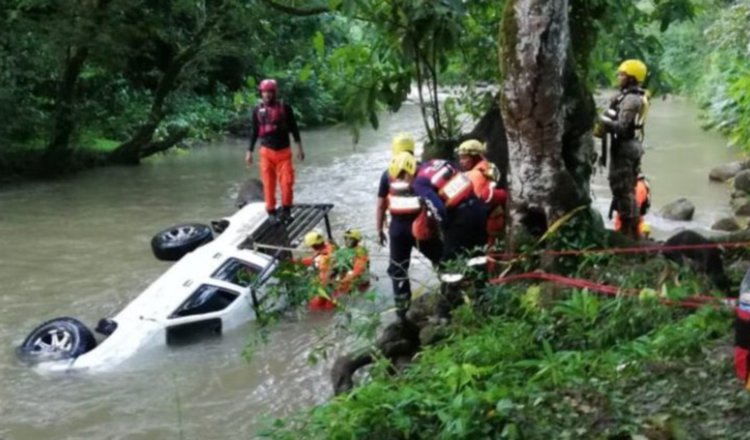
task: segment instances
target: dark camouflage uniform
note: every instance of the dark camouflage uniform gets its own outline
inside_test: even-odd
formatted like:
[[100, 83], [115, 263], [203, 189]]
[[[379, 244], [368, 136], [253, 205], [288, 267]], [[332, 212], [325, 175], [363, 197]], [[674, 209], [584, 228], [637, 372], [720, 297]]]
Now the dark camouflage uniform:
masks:
[[611, 136], [611, 155], [608, 179], [613, 196], [613, 202], [622, 222], [624, 234], [637, 238], [638, 219], [639, 215], [635, 198], [635, 189], [643, 152], [642, 142], [636, 137], [636, 119], [640, 112], [643, 104], [643, 92], [640, 88], [624, 89], [613, 101], [610, 108], [616, 111], [616, 117], [612, 119], [602, 118], [601, 121]]

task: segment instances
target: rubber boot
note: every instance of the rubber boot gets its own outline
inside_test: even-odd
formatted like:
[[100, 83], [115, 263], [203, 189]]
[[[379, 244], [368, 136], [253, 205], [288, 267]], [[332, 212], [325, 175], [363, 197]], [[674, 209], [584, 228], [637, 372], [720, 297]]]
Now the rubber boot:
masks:
[[401, 320], [405, 319], [410, 306], [411, 300], [410, 282], [407, 278], [406, 280], [393, 280], [394, 301], [397, 315]]
[[282, 206], [281, 211], [279, 218], [280, 222], [285, 225], [287, 225], [291, 223], [293, 219], [292, 215], [291, 214], [291, 206]]
[[281, 222], [280, 221], [278, 214], [276, 210], [271, 210], [273, 211], [267, 211], [268, 217], [268, 222], [272, 225], [277, 225]]

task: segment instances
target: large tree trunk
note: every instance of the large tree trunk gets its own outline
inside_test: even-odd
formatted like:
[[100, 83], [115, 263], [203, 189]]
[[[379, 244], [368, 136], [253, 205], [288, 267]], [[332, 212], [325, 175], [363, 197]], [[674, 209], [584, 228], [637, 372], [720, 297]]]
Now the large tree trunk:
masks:
[[89, 49], [85, 47], [75, 47], [70, 50], [65, 62], [63, 73], [58, 85], [55, 107], [54, 119], [51, 137], [46, 153], [45, 162], [57, 165], [66, 161], [72, 153], [70, 146], [70, 138], [75, 128], [74, 111], [75, 91], [79, 77], [89, 53]]
[[44, 173], [57, 170], [69, 160], [73, 150], [70, 144], [70, 140], [75, 128], [75, 114], [76, 90], [80, 76], [91, 51], [91, 45], [94, 40], [101, 30], [103, 17], [111, 0], [98, 0], [91, 11], [91, 16], [85, 17], [84, 24], [86, 38], [82, 39], [80, 43], [69, 47], [61, 77], [58, 84], [55, 100], [55, 110], [51, 135], [43, 160], [42, 168]]
[[[566, 109], [573, 110], [565, 98], [565, 74], [574, 75], [572, 71], [566, 69], [570, 47], [567, 0], [511, 0], [506, 5], [502, 30], [502, 68], [505, 78], [502, 91], [501, 109], [507, 135], [509, 160], [511, 229], [513, 237], [523, 229], [536, 235], [546, 230], [549, 225], [570, 210], [590, 202], [584, 182], [588, 183], [588, 176], [582, 179], [574, 177], [574, 170], [568, 168], [563, 151], [566, 122]], [[574, 136], [569, 142], [579, 141], [580, 136]], [[574, 154], [567, 158], [575, 161]]]

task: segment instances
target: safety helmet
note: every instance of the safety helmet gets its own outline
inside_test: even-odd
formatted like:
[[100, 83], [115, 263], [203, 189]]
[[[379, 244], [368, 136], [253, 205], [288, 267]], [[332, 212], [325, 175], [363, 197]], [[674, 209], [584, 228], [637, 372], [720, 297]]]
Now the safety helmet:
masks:
[[277, 92], [277, 83], [275, 79], [265, 79], [260, 82], [259, 89], [262, 92], [269, 91], [273, 92]]
[[643, 236], [647, 237], [649, 236], [651, 232], [651, 228], [649, 223], [644, 221], [641, 225], [640, 228], [640, 232]]
[[392, 155], [395, 156], [403, 152], [407, 152], [413, 154], [415, 149], [415, 142], [413, 138], [410, 134], [406, 133], [399, 133], [393, 138], [392, 143]]
[[484, 155], [486, 152], [486, 145], [475, 139], [470, 139], [462, 142], [456, 150], [456, 154], [461, 155]]
[[407, 152], [400, 153], [391, 160], [388, 170], [388, 172], [391, 178], [396, 179], [403, 171], [412, 176], [416, 173], [417, 165], [415, 157], [411, 154]]
[[647, 75], [647, 67], [642, 61], [635, 59], [630, 59], [621, 63], [618, 68], [618, 72], [621, 72], [636, 79], [638, 83], [642, 83], [645, 79]]
[[304, 238], [304, 242], [306, 246], [313, 247], [325, 244], [325, 239], [321, 233], [317, 231], [311, 231], [306, 234]]
[[345, 231], [344, 235], [344, 239], [347, 240], [361, 241], [362, 237], [362, 234], [360, 230], [356, 229], [349, 229]]

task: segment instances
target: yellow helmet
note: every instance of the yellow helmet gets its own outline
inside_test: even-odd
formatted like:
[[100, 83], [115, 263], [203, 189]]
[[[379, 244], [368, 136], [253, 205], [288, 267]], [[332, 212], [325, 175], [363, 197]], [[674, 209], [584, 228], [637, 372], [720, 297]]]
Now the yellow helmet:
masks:
[[311, 231], [306, 234], [304, 238], [304, 242], [306, 246], [312, 247], [324, 244], [325, 240], [323, 236], [320, 232], [316, 231]]
[[647, 237], [649, 236], [651, 232], [651, 228], [649, 223], [644, 221], [641, 224], [640, 228], [640, 232], [643, 236]]
[[391, 160], [388, 170], [388, 172], [391, 178], [396, 179], [403, 171], [410, 175], [414, 175], [416, 172], [417, 165], [415, 157], [411, 153], [405, 152], [400, 153]]
[[392, 154], [394, 157], [399, 154], [403, 152], [408, 152], [414, 155], [415, 146], [415, 142], [411, 135], [407, 133], [399, 133], [393, 138], [392, 143]]
[[647, 67], [642, 61], [635, 59], [630, 59], [621, 63], [619, 67], [618, 66], [618, 71], [635, 78], [641, 84], [645, 79], [647, 75]]
[[486, 152], [486, 145], [475, 139], [470, 139], [462, 142], [456, 150], [457, 155], [484, 155]]
[[361, 241], [362, 239], [362, 234], [360, 230], [356, 229], [349, 229], [345, 231], [344, 235], [344, 239], [347, 240]]

